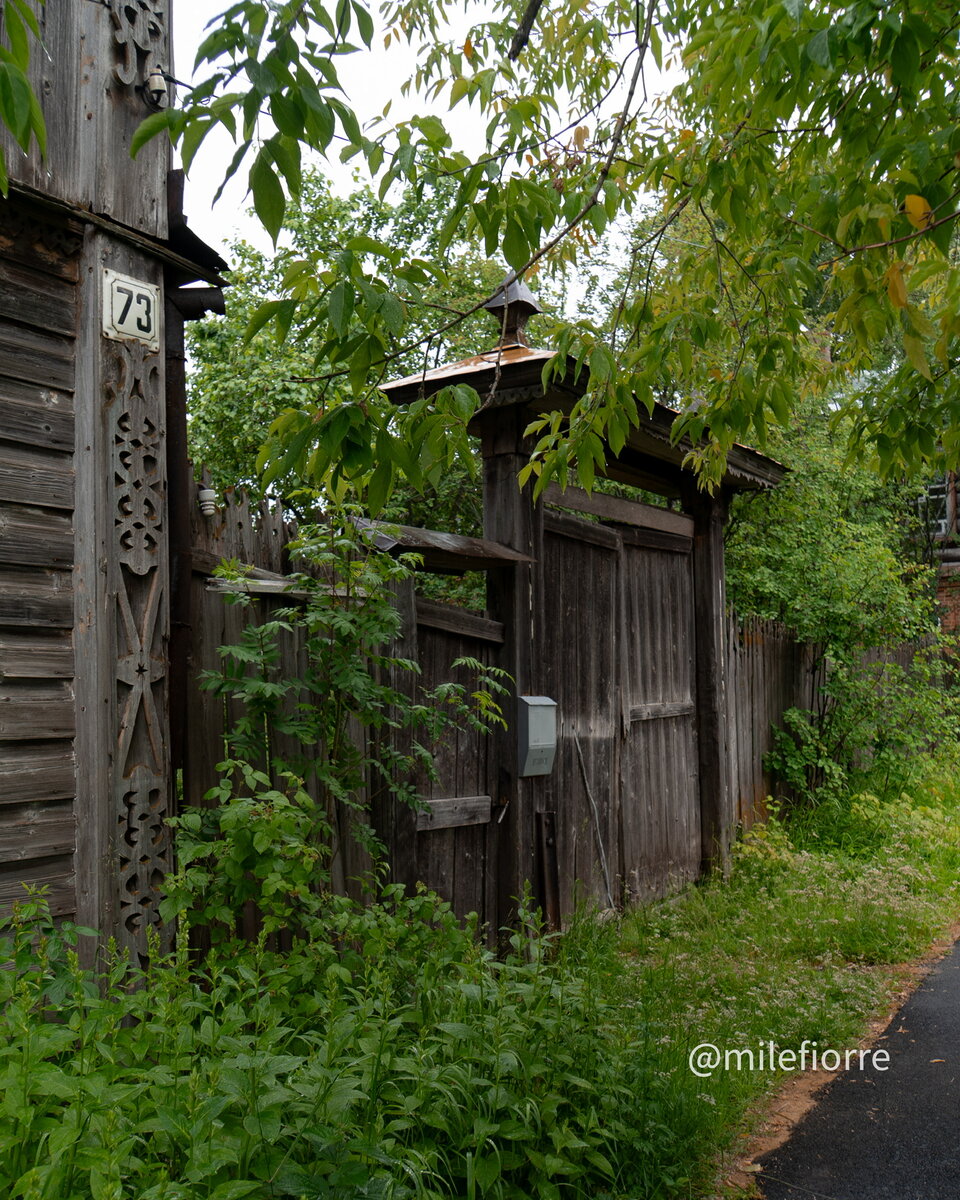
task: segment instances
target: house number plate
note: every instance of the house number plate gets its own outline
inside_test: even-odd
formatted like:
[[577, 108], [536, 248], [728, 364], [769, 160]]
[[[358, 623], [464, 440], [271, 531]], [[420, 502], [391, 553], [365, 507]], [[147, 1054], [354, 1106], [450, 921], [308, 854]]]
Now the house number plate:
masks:
[[104, 274], [103, 315], [103, 334], [109, 338], [122, 340], [133, 339], [140, 341], [154, 351], [159, 350], [160, 310], [161, 304], [160, 287], [105, 269]]

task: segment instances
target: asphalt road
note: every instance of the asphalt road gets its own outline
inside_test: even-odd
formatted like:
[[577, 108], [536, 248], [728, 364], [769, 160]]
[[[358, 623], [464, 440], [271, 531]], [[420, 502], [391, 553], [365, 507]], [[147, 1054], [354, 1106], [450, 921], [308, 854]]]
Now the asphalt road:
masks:
[[817, 1104], [797, 1126], [788, 1142], [759, 1160], [762, 1195], [771, 1200], [960, 1200], [960, 946], [959, 942], [899, 1011], [875, 1046], [889, 1051], [889, 1068], [874, 1070], [868, 1057], [863, 1072], [855, 1067], [836, 1077], [823, 1091]]

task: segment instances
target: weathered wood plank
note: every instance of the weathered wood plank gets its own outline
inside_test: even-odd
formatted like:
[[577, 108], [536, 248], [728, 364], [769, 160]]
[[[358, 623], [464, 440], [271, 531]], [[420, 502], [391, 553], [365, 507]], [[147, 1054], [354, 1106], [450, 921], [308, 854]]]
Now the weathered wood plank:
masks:
[[49, 804], [15, 804], [0, 807], [0, 863], [14, 863], [74, 854], [76, 838], [76, 823], [72, 800]]
[[0, 804], [27, 802], [42, 802], [74, 797], [76, 790], [76, 767], [72, 743], [68, 741], [58, 742], [41, 742], [0, 743]]
[[619, 533], [601, 524], [547, 509], [543, 515], [543, 525], [546, 532], [602, 547], [606, 549], [615, 550], [620, 547], [621, 541]]
[[[76, 284], [79, 277], [79, 254], [82, 243], [82, 226], [74, 219], [49, 213], [31, 198], [16, 198], [12, 194], [0, 206], [0, 256], [9, 263], [17, 263], [27, 268], [35, 278], [39, 272]], [[39, 186], [44, 193], [50, 192], [48, 171], [56, 164], [61, 165], [63, 159], [56, 156], [51, 136], [54, 132], [48, 119], [48, 143], [51, 151], [43, 167], [43, 179]], [[61, 4], [51, 22], [57, 32], [70, 25], [71, 11]], [[68, 36], [69, 59], [76, 60], [77, 38]], [[14, 168], [14, 158], [22, 164], [23, 158], [19, 150], [7, 158], [8, 166]], [[11, 168], [11, 178], [16, 179], [17, 171]], [[46, 61], [46, 54], [33, 56]], [[61, 77], [64, 63], [57, 68]]]
[[426, 811], [418, 811], [417, 816], [416, 827], [419, 832], [444, 829], [489, 823], [491, 816], [491, 796], [473, 796], [428, 800]]
[[688, 701], [662, 702], [638, 705], [630, 708], [630, 721], [645, 721], [691, 715], [696, 712], [696, 706], [693, 700]]
[[635, 526], [691, 538], [694, 532], [694, 522], [692, 518], [665, 508], [597, 493], [590, 494], [576, 487], [568, 487], [564, 491], [556, 484], [549, 484], [543, 494], [543, 502], [549, 506], [570, 509], [631, 526]]
[[640, 547], [674, 552], [680, 554], [688, 554], [692, 552], [693, 542], [691, 538], [668, 532], [651, 529], [626, 528], [621, 530], [621, 536], [624, 543]]
[[64, 280], [38, 271], [35, 265], [20, 265], [0, 257], [0, 317], [48, 331], [75, 337], [77, 315], [76, 287], [73, 281]]
[[0, 565], [0, 626], [70, 628], [73, 623], [73, 600], [72, 577], [67, 571], [44, 571], [20, 569]]
[[73, 390], [75, 377], [74, 356], [74, 339], [57, 334], [49, 333], [3, 321], [0, 325], [0, 375], [54, 389]]
[[726, 753], [726, 710], [727, 702], [724, 653], [725, 615], [725, 588], [723, 532], [729, 495], [725, 492], [713, 497], [704, 496], [691, 483], [686, 506], [696, 516], [696, 533], [693, 557], [696, 646], [697, 745], [700, 779], [702, 865], [704, 872], [725, 867], [734, 832], [727, 788]]
[[53, 391], [42, 386], [0, 376], [0, 429], [7, 440], [24, 444], [40, 446], [54, 450], [72, 451], [74, 447], [74, 430], [73, 397], [71, 393]]
[[[45, 452], [0, 441], [0, 500], [41, 507], [68, 510], [73, 510], [75, 478], [72, 463], [72, 456], [56, 452]], [[7, 431], [0, 426], [0, 437], [6, 437]]]
[[0, 562], [21, 565], [35, 565], [43, 567], [72, 567], [74, 556], [74, 539], [72, 523], [69, 517], [51, 511], [8, 504], [0, 506]]
[[75, 731], [75, 715], [73, 695], [68, 686], [52, 684], [29, 686], [6, 683], [0, 689], [0, 740], [39, 739], [58, 739], [72, 737]]
[[8, 909], [13, 903], [28, 898], [23, 884], [47, 889], [47, 900], [52, 916], [67, 916], [76, 913], [76, 893], [73, 855], [62, 855], [38, 861], [5, 865], [0, 862], [0, 909]]
[[502, 622], [491, 620], [453, 605], [436, 603], [417, 596], [416, 601], [416, 619], [418, 625], [446, 631], [468, 637], [472, 637], [499, 644], [504, 643], [504, 626]]
[[0, 678], [71, 678], [74, 673], [74, 656], [72, 642], [68, 634], [52, 633], [22, 633], [0, 628]]
[[[191, 552], [191, 568], [194, 573], [208, 576], [213, 575], [226, 557], [236, 557], [224, 554], [220, 554], [197, 548], [193, 548]], [[272, 581], [289, 585], [290, 581], [285, 575], [258, 567], [252, 564], [244, 564], [251, 578], [266, 581]]]

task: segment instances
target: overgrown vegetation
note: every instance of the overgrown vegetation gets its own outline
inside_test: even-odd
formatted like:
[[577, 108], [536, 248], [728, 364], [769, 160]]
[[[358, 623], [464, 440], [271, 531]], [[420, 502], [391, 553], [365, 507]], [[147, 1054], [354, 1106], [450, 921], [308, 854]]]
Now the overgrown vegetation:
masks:
[[934, 593], [936, 573], [927, 558], [929, 546], [918, 519], [921, 484], [908, 481], [881, 481], [866, 465], [849, 460], [843, 449], [849, 434], [837, 410], [810, 399], [788, 427], [776, 435], [773, 451], [791, 470], [783, 483], [769, 492], [736, 498], [727, 535], [728, 598], [739, 616], [781, 621], [813, 650], [809, 666], [822, 682], [812, 710], [788, 709], [769, 764], [790, 794], [807, 802], [838, 802], [864, 785], [864, 777], [886, 797], [897, 795], [916, 755], [957, 736], [957, 696], [944, 675]]
[[818, 807], [799, 821], [772, 820], [743, 839], [729, 882], [716, 880], [606, 925], [582, 915], [560, 940], [537, 936], [530, 913], [503, 961], [496, 961], [435, 897], [384, 889], [369, 906], [327, 895], [315, 929], [284, 953], [231, 941], [198, 964], [184, 952], [139, 974], [110, 954], [96, 976], [80, 970], [70, 927], [55, 928], [39, 899], [26, 900], [5, 927], [0, 954], [12, 969], [0, 972], [0, 1191], [13, 1200], [212, 1200], [374, 1197], [627, 1197], [657, 1200], [711, 1194], [718, 1162], [748, 1126], [749, 1107], [771, 1082], [770, 1072], [731, 1071], [700, 1079], [688, 1069], [688, 1052], [700, 1042], [741, 1049], [768, 1042], [798, 1050], [805, 1039], [841, 1049], [857, 1037], [866, 1015], [885, 999], [893, 965], [920, 952], [960, 908], [960, 790], [955, 756], [919, 768], [907, 793], [887, 802], [864, 793], [842, 808]]
[[[164, 914], [183, 916], [227, 936], [239, 930], [247, 906], [254, 904], [268, 931], [309, 928], [323, 910], [326, 890], [345, 890], [344, 842], [350, 838], [362, 846], [370, 872], [378, 870], [383, 850], [370, 823], [370, 805], [382, 800], [416, 807], [419, 787], [434, 776], [434, 753], [441, 740], [463, 726], [482, 732], [503, 721], [499, 701], [507, 691], [508, 673], [467, 658], [450, 663], [451, 680], [428, 690], [419, 686], [419, 664], [389, 651], [401, 632], [402, 620], [394, 595], [413, 575], [415, 557], [394, 557], [377, 547], [375, 531], [358, 521], [355, 508], [329, 504], [323, 524], [302, 528], [290, 551], [304, 569], [290, 578], [297, 599], [252, 619], [239, 643], [219, 648], [223, 666], [203, 683], [241, 715], [226, 735], [220, 783], [208, 796], [210, 806], [186, 810], [176, 819], [178, 870], [168, 878]], [[231, 598], [253, 610], [241, 570], [229, 564], [221, 571], [237, 590]]]

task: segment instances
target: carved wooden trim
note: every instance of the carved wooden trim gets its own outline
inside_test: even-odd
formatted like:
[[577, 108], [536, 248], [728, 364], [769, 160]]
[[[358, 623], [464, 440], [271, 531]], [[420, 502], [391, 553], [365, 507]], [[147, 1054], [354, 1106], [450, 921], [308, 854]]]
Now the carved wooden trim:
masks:
[[109, 9], [114, 32], [115, 52], [114, 75], [118, 82], [128, 86], [142, 83], [151, 68], [167, 66], [167, 36], [165, 6], [157, 0], [109, 0]]
[[115, 579], [117, 625], [116, 666], [115, 786], [119, 880], [118, 939], [134, 954], [145, 955], [147, 927], [160, 925], [158, 906], [162, 893], [162, 880], [170, 865], [167, 742], [165, 713], [167, 614], [164, 447], [160, 413], [164, 412], [159, 355], [133, 342], [112, 343], [104, 358], [104, 388], [110, 404], [110, 425], [112, 431]]

